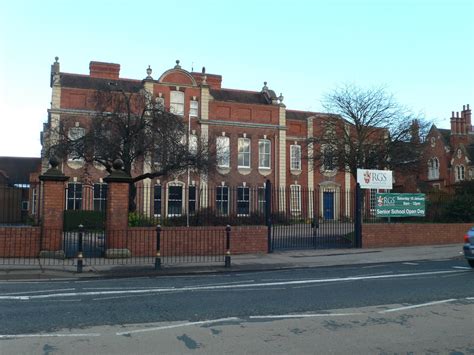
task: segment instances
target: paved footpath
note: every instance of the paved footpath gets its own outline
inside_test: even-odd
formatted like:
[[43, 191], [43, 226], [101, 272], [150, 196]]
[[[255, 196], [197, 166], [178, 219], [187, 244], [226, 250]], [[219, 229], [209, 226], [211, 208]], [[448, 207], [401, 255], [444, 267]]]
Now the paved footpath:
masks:
[[441, 260], [457, 258], [464, 258], [462, 254], [462, 244], [424, 246], [401, 247], [370, 249], [334, 249], [285, 251], [266, 254], [258, 254], [236, 255], [232, 256], [232, 265], [229, 269], [220, 264], [207, 265], [199, 264], [189, 264], [175, 265], [156, 271], [153, 264], [115, 265], [111, 264], [99, 265], [85, 265], [82, 273], [76, 273], [76, 266], [68, 265], [43, 265], [39, 262], [28, 265], [3, 265], [0, 258], [0, 280], [6, 281], [50, 279], [62, 279], [118, 277], [173, 275], [225, 272], [256, 271], [295, 268], [327, 267], [331, 266], [368, 264], [392, 262], [415, 262], [425, 260]]

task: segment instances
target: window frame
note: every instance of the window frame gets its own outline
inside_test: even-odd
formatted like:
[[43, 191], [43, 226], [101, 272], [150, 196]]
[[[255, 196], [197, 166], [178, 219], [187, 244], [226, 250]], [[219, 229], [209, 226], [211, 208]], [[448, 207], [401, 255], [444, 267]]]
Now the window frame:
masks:
[[[335, 148], [329, 145], [323, 147], [323, 152], [322, 157], [323, 161], [322, 162], [323, 170], [326, 171], [335, 171], [337, 167], [337, 165], [335, 162]], [[331, 164], [326, 164], [329, 163]]]
[[[183, 214], [183, 205], [184, 193], [183, 195], [184, 190], [183, 185], [179, 184], [169, 184], [167, 188], [167, 217], [181, 217]], [[172, 188], [180, 188], [181, 190], [181, 199], [177, 199], [175, 198], [171, 199], [170, 197]], [[174, 207], [179, 207], [179, 213], [174, 213], [174, 211], [170, 211], [170, 205]]]
[[222, 168], [229, 168], [230, 166], [230, 138], [226, 136], [219, 136], [217, 137], [216, 138], [216, 153], [217, 167]]
[[290, 145], [290, 170], [300, 171], [302, 170], [301, 161], [301, 145], [293, 144], [294, 145]]
[[178, 90], [174, 90], [170, 92], [170, 112], [176, 115], [183, 116], [184, 116], [185, 112], [185, 108], [184, 106], [185, 100], [185, 96], [184, 92]]
[[428, 179], [431, 180], [435, 180], [439, 179], [439, 160], [437, 157], [433, 157], [429, 159], [428, 164]]
[[[162, 213], [162, 185], [160, 184], [155, 184], [153, 187], [153, 215], [156, 217], [161, 217]], [[159, 213], [156, 212], [158, 211]]]
[[[199, 102], [196, 100], [190, 100], [190, 104], [189, 115], [191, 117], [199, 117]], [[193, 107], [194, 106], [196, 107]]]
[[290, 210], [291, 214], [296, 215], [297, 215], [301, 214], [302, 210], [302, 194], [301, 185], [297, 184], [293, 184], [291, 185], [290, 186]]
[[[271, 141], [268, 139], [259, 139], [258, 143], [259, 151], [259, 169], [271, 169]], [[264, 162], [266, 157], [268, 160], [268, 166], [266, 166], [262, 164], [262, 159]], [[266, 147], [268, 147], [268, 152], [266, 152]], [[262, 150], [263, 147], [263, 152]]]
[[71, 182], [67, 184], [66, 205], [66, 210], [82, 210], [83, 196], [83, 184], [79, 182]]
[[[251, 167], [251, 142], [250, 138], [244, 137], [239, 137], [238, 140], [238, 168], [242, 168], [247, 169]], [[245, 165], [246, 161], [247, 159], [248, 161], [248, 165]], [[246, 147], [244, 143], [248, 143]]]
[[[105, 183], [94, 183], [93, 186], [93, 205], [94, 211], [101, 211], [105, 212], [106, 210], [107, 195], [108, 189], [108, 185]], [[96, 197], [96, 186], [99, 190], [98, 197]], [[96, 208], [96, 201], [98, 204], [98, 208]]]
[[266, 213], [266, 195], [265, 197], [266, 191], [266, 187], [264, 186], [259, 186], [257, 189], [257, 204], [258, 212], [264, 214]]
[[456, 165], [455, 170], [455, 181], [457, 182], [464, 181], [465, 179], [465, 169], [464, 165], [460, 164], [462, 165]]
[[237, 195], [237, 216], [241, 217], [244, 216], [249, 216], [250, 214], [250, 188], [247, 186], [238, 186], [236, 191]]
[[[188, 187], [188, 206], [187, 213], [190, 215], [195, 215], [197, 207], [197, 189], [195, 185], [191, 185], [189, 186]], [[193, 192], [193, 193], [190, 192], [194, 191]]]
[[[216, 189], [216, 215], [219, 216], [228, 216], [229, 214], [229, 187], [224, 185], [225, 186], [217, 186]], [[226, 198], [225, 200], [224, 198], [224, 194]]]

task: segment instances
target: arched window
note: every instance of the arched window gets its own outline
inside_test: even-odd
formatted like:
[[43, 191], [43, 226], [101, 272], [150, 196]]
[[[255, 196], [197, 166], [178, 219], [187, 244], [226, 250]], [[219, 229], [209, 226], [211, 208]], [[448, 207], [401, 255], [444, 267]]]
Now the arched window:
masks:
[[457, 165], [455, 168], [455, 181], [464, 181], [465, 179], [465, 169], [464, 165]]
[[437, 157], [435, 157], [428, 160], [428, 179], [430, 180], [434, 180], [439, 179], [439, 161]]

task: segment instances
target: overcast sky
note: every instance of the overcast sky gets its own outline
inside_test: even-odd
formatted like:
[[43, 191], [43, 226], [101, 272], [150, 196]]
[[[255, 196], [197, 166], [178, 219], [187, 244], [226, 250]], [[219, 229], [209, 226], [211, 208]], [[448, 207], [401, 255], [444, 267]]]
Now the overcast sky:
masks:
[[0, 156], [39, 156], [41, 148], [39, 138], [51, 99], [49, 83], [50, 67], [57, 55], [63, 72], [87, 74], [90, 60], [121, 63], [121, 77], [143, 79], [150, 64], [156, 79], [180, 59], [183, 69], [200, 71], [204, 65], [207, 72], [223, 75], [223, 87], [247, 90], [260, 90], [264, 81], [278, 94], [283, 93], [286, 106], [291, 109], [321, 111], [321, 101], [323, 94], [344, 83], [352, 83], [364, 87], [385, 85], [388, 92], [393, 93], [399, 102], [441, 127], [449, 128], [450, 111], [460, 111], [463, 104], [474, 104], [474, 0], [388, 0], [264, 1], [260, 0], [218, 1], [116, 1], [27, 1], [17, 0], [0, 2]]

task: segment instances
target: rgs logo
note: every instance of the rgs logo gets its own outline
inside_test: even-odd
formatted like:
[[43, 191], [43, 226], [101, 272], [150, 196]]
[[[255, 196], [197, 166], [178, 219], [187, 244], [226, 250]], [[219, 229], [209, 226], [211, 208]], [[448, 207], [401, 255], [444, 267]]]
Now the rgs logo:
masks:
[[382, 173], [372, 173], [371, 175], [370, 171], [366, 170], [364, 173], [364, 180], [366, 184], [369, 184], [371, 180], [375, 182], [385, 182], [387, 181], [387, 177], [386, 174]]
[[386, 197], [378, 196], [377, 200], [377, 204], [379, 207], [384, 206], [391, 206], [395, 205], [395, 197]]

